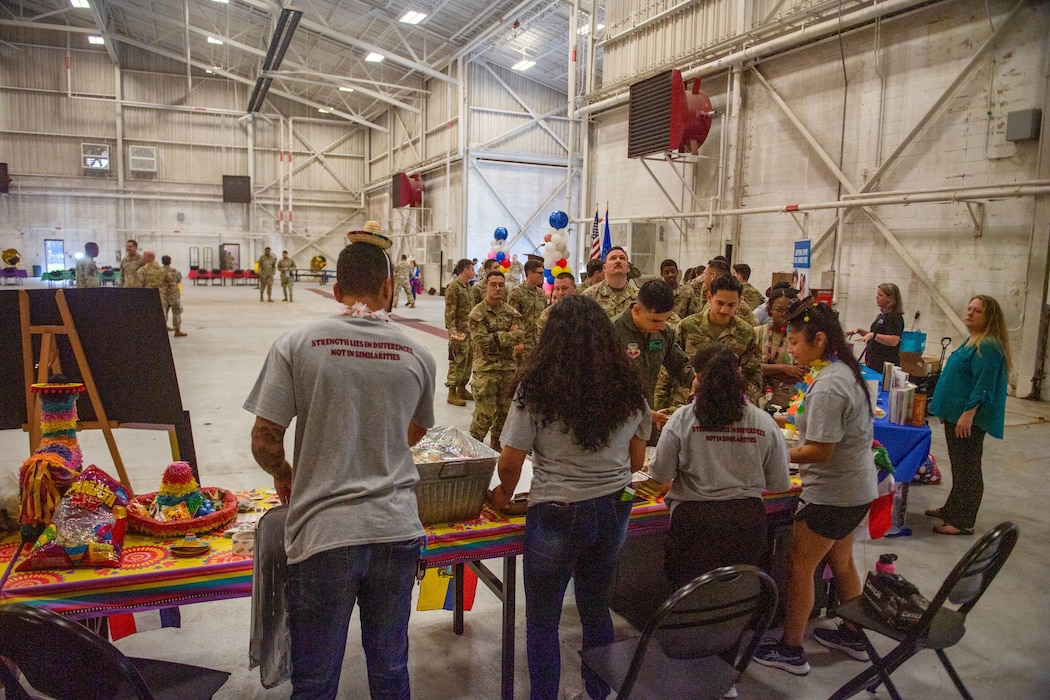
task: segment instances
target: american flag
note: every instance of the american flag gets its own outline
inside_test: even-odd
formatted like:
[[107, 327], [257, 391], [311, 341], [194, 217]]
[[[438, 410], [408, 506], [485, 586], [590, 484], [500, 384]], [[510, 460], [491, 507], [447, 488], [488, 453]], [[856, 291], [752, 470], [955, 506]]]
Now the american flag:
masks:
[[597, 259], [602, 257], [601, 243], [599, 236], [599, 211], [597, 206], [591, 232], [591, 243], [589, 259]]

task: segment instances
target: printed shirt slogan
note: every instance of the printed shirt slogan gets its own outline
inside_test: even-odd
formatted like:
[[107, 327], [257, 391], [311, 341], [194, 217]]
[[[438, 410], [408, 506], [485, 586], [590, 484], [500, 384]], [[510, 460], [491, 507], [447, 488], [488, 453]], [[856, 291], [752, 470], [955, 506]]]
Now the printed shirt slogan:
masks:
[[366, 341], [354, 339], [340, 338], [315, 339], [311, 343], [312, 347], [333, 346], [330, 352], [331, 356], [367, 359], [401, 361], [401, 353], [414, 354], [411, 347], [395, 343]]
[[752, 443], [756, 442], [756, 436], [765, 437], [766, 433], [764, 430], [758, 428], [740, 427], [735, 428], [731, 427], [721, 431], [705, 431], [699, 426], [693, 426], [693, 432], [706, 432], [705, 440], [712, 442], [729, 442]]

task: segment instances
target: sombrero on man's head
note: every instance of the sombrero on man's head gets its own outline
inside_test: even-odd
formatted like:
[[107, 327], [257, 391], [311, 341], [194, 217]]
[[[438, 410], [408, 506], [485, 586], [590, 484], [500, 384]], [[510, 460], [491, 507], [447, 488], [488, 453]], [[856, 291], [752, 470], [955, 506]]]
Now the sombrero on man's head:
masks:
[[365, 222], [362, 229], [349, 231], [347, 237], [349, 243], [356, 243], [360, 242], [373, 244], [385, 250], [390, 248], [392, 244], [392, 240], [381, 232], [381, 226], [379, 222], [370, 220]]

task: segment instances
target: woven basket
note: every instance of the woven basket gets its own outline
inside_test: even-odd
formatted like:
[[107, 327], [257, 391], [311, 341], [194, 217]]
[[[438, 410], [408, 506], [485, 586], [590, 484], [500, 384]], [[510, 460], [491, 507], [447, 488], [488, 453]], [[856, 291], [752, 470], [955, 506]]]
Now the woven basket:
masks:
[[[222, 508], [207, 515], [186, 520], [166, 521], [158, 521], [148, 516], [144, 517], [129, 510], [128, 517], [128, 524], [133, 531], [163, 538], [169, 538], [192, 533], [202, 534], [209, 533], [223, 527], [236, 519], [238, 498], [234, 492], [216, 487], [201, 487], [201, 492], [214, 501], [220, 494], [223, 502]], [[157, 492], [136, 496], [131, 502], [142, 505], [148, 510], [157, 495]]]

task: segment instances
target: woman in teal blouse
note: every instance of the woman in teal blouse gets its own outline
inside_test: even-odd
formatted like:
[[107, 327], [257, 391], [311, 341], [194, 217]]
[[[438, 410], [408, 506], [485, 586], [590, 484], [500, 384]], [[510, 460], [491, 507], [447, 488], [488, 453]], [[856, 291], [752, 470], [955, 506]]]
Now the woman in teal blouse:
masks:
[[926, 511], [926, 515], [944, 520], [943, 524], [933, 528], [936, 533], [948, 535], [972, 534], [983, 493], [982, 459], [984, 435], [988, 433], [999, 439], [1003, 438], [1008, 373], [1010, 368], [1009, 340], [1002, 311], [997, 301], [990, 296], [978, 295], [970, 299], [963, 323], [971, 334], [966, 342], [950, 356], [940, 375], [929, 410], [940, 418], [944, 426], [953, 479], [952, 488], [947, 500], [941, 508]]

